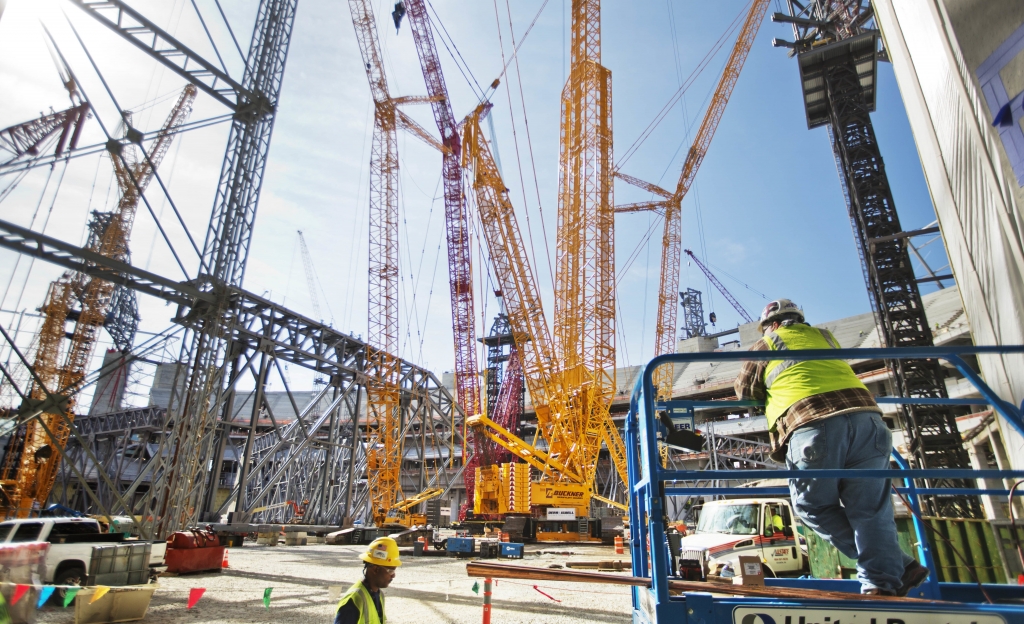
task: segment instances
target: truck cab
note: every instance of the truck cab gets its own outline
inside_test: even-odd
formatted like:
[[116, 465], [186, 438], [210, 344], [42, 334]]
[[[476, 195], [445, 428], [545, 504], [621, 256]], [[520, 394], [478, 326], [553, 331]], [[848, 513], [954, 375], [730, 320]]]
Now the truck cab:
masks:
[[681, 566], [697, 564], [705, 570], [727, 562], [735, 571], [740, 555], [760, 557], [767, 576], [800, 576], [807, 568], [807, 559], [804, 545], [798, 531], [798, 523], [787, 499], [767, 499], [740, 499], [713, 501], [704, 504], [694, 531], [681, 539], [678, 556]]

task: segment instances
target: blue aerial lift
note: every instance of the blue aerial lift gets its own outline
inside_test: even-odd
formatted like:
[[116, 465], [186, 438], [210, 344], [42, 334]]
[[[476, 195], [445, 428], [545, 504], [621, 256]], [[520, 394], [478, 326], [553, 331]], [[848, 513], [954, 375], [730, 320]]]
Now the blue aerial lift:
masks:
[[[665, 530], [666, 497], [693, 495], [788, 495], [787, 488], [687, 488], [684, 483], [702, 480], [752, 480], [790, 477], [789, 470], [671, 470], [662, 468], [657, 443], [670, 433], [665, 424], [670, 418], [676, 428], [694, 430], [694, 409], [705, 407], [751, 407], [757, 404], [747, 401], [657, 401], [651, 377], [658, 366], [676, 363], [769, 360], [779, 357], [770, 350], [673, 354], [656, 357], [645, 367], [632, 394], [626, 432], [630, 503], [632, 575], [651, 579], [650, 587], [633, 587], [633, 619], [634, 623], [758, 624], [1024, 624], [1024, 586], [940, 582], [920, 517], [919, 495], [1009, 495], [1009, 490], [966, 488], [916, 488], [913, 479], [1024, 479], [1024, 470], [910, 469], [904, 459], [893, 451], [899, 470], [805, 470], [799, 476], [825, 478], [890, 478], [903, 481], [905, 487], [897, 488], [911, 502], [918, 539], [918, 559], [932, 571], [928, 581], [908, 596], [929, 601], [860, 600], [857, 580], [765, 578], [766, 586], [851, 593], [849, 600], [786, 599], [712, 595], [715, 585], [709, 582], [707, 592], [669, 593], [670, 556]], [[1024, 352], [1024, 346], [995, 347], [928, 347], [787, 351], [787, 359], [801, 360], [928, 359], [943, 360], [958, 369], [980, 394], [982, 399], [878, 398], [879, 403], [906, 403], [956, 405], [988, 404], [1024, 436], [1023, 410], [1001, 399], [962, 358], [966, 355], [997, 355]]]

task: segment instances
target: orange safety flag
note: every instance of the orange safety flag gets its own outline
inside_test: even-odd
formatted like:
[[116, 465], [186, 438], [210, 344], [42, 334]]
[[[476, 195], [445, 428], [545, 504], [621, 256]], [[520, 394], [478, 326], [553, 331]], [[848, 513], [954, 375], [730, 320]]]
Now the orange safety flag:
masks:
[[192, 588], [189, 593], [187, 606], [187, 610], [193, 608], [201, 598], [205, 592], [205, 588]]

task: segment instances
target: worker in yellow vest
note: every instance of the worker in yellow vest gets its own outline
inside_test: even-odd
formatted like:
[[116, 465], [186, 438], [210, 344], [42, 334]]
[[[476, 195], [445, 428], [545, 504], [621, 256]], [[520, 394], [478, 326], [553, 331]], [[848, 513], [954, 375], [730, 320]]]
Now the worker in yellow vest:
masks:
[[[889, 469], [892, 436], [873, 397], [848, 364], [838, 360], [787, 360], [785, 351], [841, 348], [831, 332], [806, 325], [803, 311], [788, 298], [769, 302], [760, 316], [759, 327], [763, 337], [750, 348], [754, 351], [779, 351], [778, 360], [745, 362], [734, 384], [738, 399], [764, 401], [773, 459], [794, 470], [817, 469]], [[824, 479], [794, 478], [789, 480], [792, 504], [801, 521], [856, 563], [863, 594], [904, 595], [924, 582], [930, 571], [899, 548], [888, 479]]]
[[381, 590], [387, 588], [395, 577], [396, 568], [401, 565], [397, 543], [392, 537], [383, 537], [375, 540], [370, 544], [366, 552], [360, 555], [360, 559], [364, 562], [363, 579], [353, 584], [341, 597], [337, 606], [334, 624], [385, 624], [385, 600]]

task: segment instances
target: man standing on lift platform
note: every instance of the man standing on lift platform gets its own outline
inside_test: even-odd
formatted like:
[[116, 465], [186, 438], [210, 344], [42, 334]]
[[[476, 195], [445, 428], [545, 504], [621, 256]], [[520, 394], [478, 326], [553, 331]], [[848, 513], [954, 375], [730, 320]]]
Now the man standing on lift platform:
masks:
[[[764, 401], [773, 459], [795, 470], [818, 469], [888, 469], [893, 439], [872, 396], [847, 363], [837, 360], [787, 361], [783, 352], [776, 361], [745, 361], [734, 385], [738, 399]], [[891, 479], [821, 479], [791, 478], [789, 487], [794, 508], [801, 521], [856, 563], [863, 594], [904, 595], [925, 581], [930, 571], [899, 548], [891, 498]], [[751, 351], [787, 351], [807, 349], [837, 349], [841, 348], [831, 332], [806, 325], [803, 311], [788, 298], [769, 302], [760, 315], [759, 328], [764, 337], [752, 346]]]

